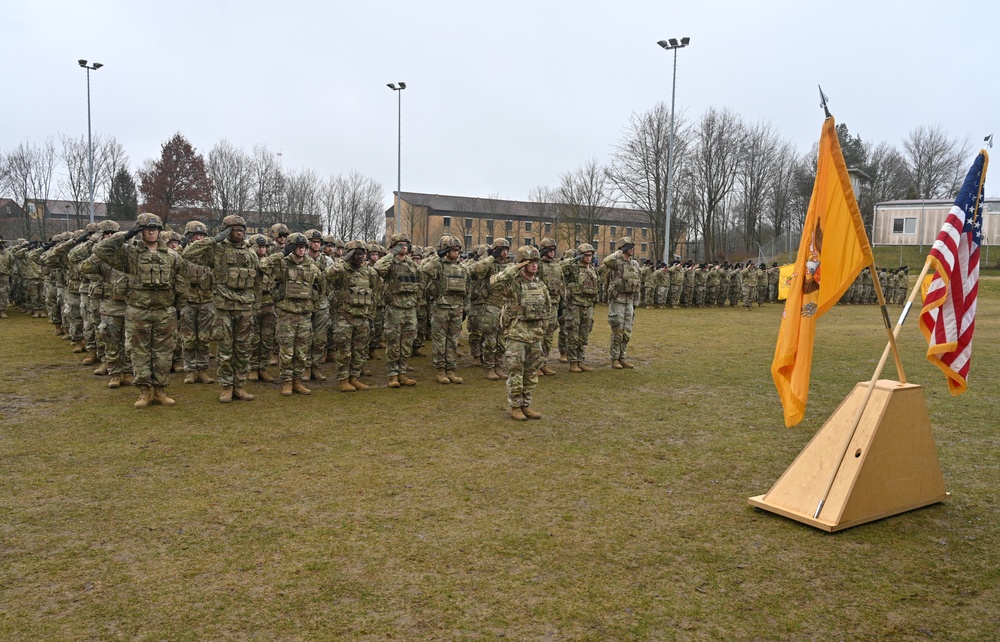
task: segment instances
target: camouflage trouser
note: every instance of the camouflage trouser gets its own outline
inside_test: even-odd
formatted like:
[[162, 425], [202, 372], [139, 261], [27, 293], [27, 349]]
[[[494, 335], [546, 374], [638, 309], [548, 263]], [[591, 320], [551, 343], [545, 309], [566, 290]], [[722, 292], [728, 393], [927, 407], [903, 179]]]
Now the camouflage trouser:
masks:
[[560, 323], [557, 315], [558, 309], [557, 305], [553, 303], [550, 316], [546, 320], [544, 327], [544, 333], [542, 339], [542, 350], [543, 356], [548, 357], [550, 353], [555, 333], [559, 328]]
[[0, 311], [5, 311], [9, 304], [9, 299], [10, 279], [8, 275], [4, 274], [0, 274]]
[[777, 302], [777, 293], [778, 287], [777, 283], [768, 283], [768, 301], [773, 302]]
[[45, 301], [49, 319], [52, 323], [58, 326], [62, 326], [62, 288], [57, 287], [54, 283], [45, 283]]
[[643, 288], [643, 301], [642, 303], [644, 307], [653, 307], [656, 303], [656, 290], [655, 286], [648, 286]]
[[275, 337], [277, 318], [273, 305], [262, 306], [259, 311], [255, 313], [251, 343], [250, 370], [257, 371], [267, 369], [270, 358], [275, 349]]
[[611, 328], [610, 347], [612, 360], [622, 359], [626, 357], [627, 346], [630, 340], [634, 318], [633, 302], [630, 298], [623, 302], [617, 300], [609, 302], [608, 321]]
[[431, 340], [433, 344], [433, 357], [434, 367], [439, 369], [452, 370], [458, 367], [458, 338], [462, 333], [462, 307], [446, 308], [436, 305], [431, 310]]
[[679, 306], [681, 302], [682, 286], [675, 284], [671, 284], [669, 292], [669, 305], [675, 308]]
[[176, 309], [172, 307], [161, 309], [145, 309], [133, 306], [128, 306], [125, 317], [125, 335], [126, 347], [130, 350], [135, 377], [134, 382], [136, 386], [148, 386], [165, 387], [169, 385], [168, 377], [171, 367], [177, 327]]
[[505, 343], [507, 347], [504, 354], [504, 365], [509, 373], [506, 384], [508, 403], [510, 407], [526, 407], [531, 405], [532, 394], [538, 383], [538, 371], [544, 363], [544, 357], [541, 352], [541, 341], [525, 342], [508, 338]]
[[253, 319], [253, 310], [216, 310], [214, 335], [218, 342], [217, 349], [217, 379], [223, 387], [233, 386], [239, 388], [245, 385], [249, 369], [250, 347]]
[[387, 376], [392, 376], [406, 373], [406, 366], [411, 354], [414, 339], [417, 333], [417, 326], [416, 307], [402, 308], [391, 306], [386, 307], [384, 322], [384, 335], [386, 343], [385, 357]]
[[681, 289], [680, 296], [680, 302], [683, 307], [687, 307], [691, 304], [692, 300], [692, 288], [685, 284]]
[[693, 304], [702, 307], [705, 305], [706, 290], [706, 286], [695, 286], [694, 291], [694, 299]]
[[63, 324], [69, 332], [73, 342], [83, 340], [83, 320], [80, 314], [80, 296], [78, 292], [74, 292], [67, 288], [64, 294], [62, 313]]
[[106, 313], [112, 311], [106, 302], [102, 301], [102, 309], [101, 322], [98, 328], [99, 339], [104, 346], [104, 361], [108, 367], [108, 374], [113, 375], [132, 374], [132, 365], [129, 352], [126, 348], [125, 338], [126, 334], [125, 310], [121, 308], [120, 313], [110, 314]]
[[313, 311], [311, 318], [313, 329], [313, 337], [310, 352], [310, 356], [308, 367], [317, 367], [324, 363], [326, 359], [327, 345], [327, 336], [330, 325], [330, 311], [329, 307], [323, 307]]
[[483, 365], [487, 369], [501, 366], [505, 355], [504, 341], [499, 321], [500, 313], [500, 307], [488, 304], [484, 304], [481, 318], [483, 337], [482, 353]]
[[717, 303], [718, 290], [718, 286], [706, 286], [705, 303], [706, 306], [715, 306]]
[[468, 319], [468, 331], [469, 337], [470, 353], [474, 361], [478, 360], [482, 355], [482, 341], [483, 337], [482, 322], [482, 317], [483, 303], [473, 303], [470, 307], [470, 311]]
[[100, 321], [98, 312], [99, 306], [99, 299], [95, 300], [86, 293], [80, 293], [80, 308], [85, 345], [88, 350], [97, 350], [97, 327]]
[[760, 285], [760, 283], [757, 287], [757, 301], [759, 307], [766, 301], [767, 295], [767, 284]]
[[337, 318], [339, 313], [335, 305], [331, 304], [329, 311], [330, 321], [327, 332], [327, 350], [328, 354], [335, 353], [336, 347], [336, 332]]
[[429, 324], [430, 322], [427, 305], [418, 305], [416, 308], [416, 332], [412, 346], [414, 351], [424, 345], [426, 338], [430, 336]]
[[748, 310], [752, 309], [756, 293], [755, 286], [743, 286], [743, 301], [746, 309]]
[[562, 331], [566, 337], [566, 349], [564, 353], [570, 363], [585, 361], [586, 348], [593, 325], [594, 317], [594, 307], [574, 304], [568, 304], [564, 310], [563, 327]]
[[355, 317], [345, 314], [338, 314], [337, 325], [335, 336], [337, 376], [339, 380], [360, 376], [361, 369], [367, 358], [369, 346], [369, 319], [365, 317]]
[[304, 374], [304, 370], [308, 367], [313, 337], [312, 313], [296, 313], [278, 310], [277, 315], [275, 335], [278, 347], [279, 359], [279, 380], [284, 381], [302, 380]]
[[384, 334], [385, 305], [381, 305], [376, 308], [375, 313], [369, 324], [369, 342], [368, 349], [372, 350], [376, 349], [383, 338]]
[[730, 307], [735, 307], [741, 302], [742, 286], [735, 284], [729, 287], [729, 293]]
[[657, 286], [656, 291], [656, 306], [666, 306], [668, 303], [669, 290], [669, 286]]
[[565, 327], [565, 321], [569, 304], [567, 302], [563, 302], [559, 307], [558, 314], [559, 334], [558, 345], [558, 349], [561, 357], [568, 354], [567, 341], [567, 333]]
[[179, 337], [182, 347], [182, 356], [185, 372], [194, 372], [209, 369], [210, 342], [214, 324], [215, 311], [213, 302], [191, 303], [184, 306], [181, 311], [178, 324]]
[[[45, 309], [43, 295], [42, 291], [43, 283], [42, 279], [25, 279], [25, 307], [30, 311], [41, 311]], [[81, 322], [81, 335], [82, 333], [82, 320]], [[79, 315], [79, 309], [76, 314]]]

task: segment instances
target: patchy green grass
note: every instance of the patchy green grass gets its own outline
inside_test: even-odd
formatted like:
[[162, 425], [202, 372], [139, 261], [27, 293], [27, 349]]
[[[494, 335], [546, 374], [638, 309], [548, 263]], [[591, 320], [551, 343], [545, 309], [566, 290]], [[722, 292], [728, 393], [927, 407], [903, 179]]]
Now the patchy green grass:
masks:
[[765, 493], [857, 381], [869, 379], [886, 342], [877, 307], [839, 306], [819, 321], [810, 403], [804, 424], [786, 431], [769, 372], [781, 309], [639, 310], [630, 354], [639, 368], [613, 372], [604, 357], [608, 341], [604, 307], [598, 309], [589, 357], [597, 372], [544, 377], [535, 396], [543, 421], [516, 423], [506, 418], [504, 386], [467, 367], [463, 386], [434, 384], [429, 358], [415, 359], [418, 387], [390, 391], [377, 372], [375, 390], [347, 395], [317, 384], [311, 397], [282, 398], [274, 386], [252, 383], [257, 401], [220, 405], [217, 386], [171, 386], [178, 407], [133, 411], [134, 389], [108, 390], [42, 323], [15, 312], [2, 324], [0, 398], [0, 639], [204, 640], [447, 639], [977, 640], [994, 638], [1000, 626], [1000, 535], [997, 514], [1000, 367], [997, 361], [1000, 280], [983, 281], [970, 392], [952, 399], [939, 372], [923, 359], [925, 346], [912, 317], [899, 339], [907, 378], [923, 385], [950, 498], [947, 502], [831, 535], [746, 505], [749, 496]]

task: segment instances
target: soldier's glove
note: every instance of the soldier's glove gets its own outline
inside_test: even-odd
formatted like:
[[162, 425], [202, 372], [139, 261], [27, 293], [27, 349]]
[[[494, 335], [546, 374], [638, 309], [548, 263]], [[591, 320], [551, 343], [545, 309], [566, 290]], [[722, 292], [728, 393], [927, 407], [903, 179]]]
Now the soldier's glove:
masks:
[[224, 227], [218, 234], [213, 237], [216, 242], [220, 243], [224, 241], [229, 237], [230, 231], [230, 227]]
[[125, 235], [125, 241], [130, 240], [140, 233], [143, 228], [139, 227], [135, 227], [128, 231]]
[[80, 235], [74, 238], [73, 239], [73, 245], [77, 245], [85, 241], [91, 236], [91, 232], [85, 232]]
[[400, 242], [393, 246], [390, 250], [393, 255], [397, 256], [406, 249], [407, 246], [406, 243]]
[[50, 241], [42, 246], [44, 250], [48, 250], [55, 246], [58, 243], [55, 241]]
[[287, 256], [293, 252], [296, 245], [286, 244], [282, 251], [283, 256]]

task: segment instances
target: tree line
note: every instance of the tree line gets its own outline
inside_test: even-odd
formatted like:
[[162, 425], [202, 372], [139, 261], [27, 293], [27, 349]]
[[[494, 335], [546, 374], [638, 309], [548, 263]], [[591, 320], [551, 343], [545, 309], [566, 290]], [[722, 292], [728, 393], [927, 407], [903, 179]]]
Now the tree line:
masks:
[[[250, 226], [267, 226], [280, 221], [297, 230], [320, 225], [325, 231], [345, 239], [380, 237], [384, 226], [384, 191], [380, 183], [355, 171], [323, 178], [312, 169], [290, 170], [281, 167], [279, 155], [259, 144], [248, 152], [222, 139], [210, 150], [206, 159], [178, 132], [162, 144], [159, 157], [146, 160], [133, 175], [123, 146], [112, 136], [97, 135], [94, 140], [94, 200], [106, 204], [108, 218], [124, 221], [135, 220], [141, 202], [143, 211], [155, 212], [167, 225], [176, 219], [201, 218], [208, 224], [232, 214], [243, 216]], [[25, 142], [6, 152], [0, 149], [0, 192], [22, 206], [56, 199], [68, 201], [72, 210], [66, 213], [78, 229], [89, 221], [89, 157], [86, 137], [60, 136], [58, 146], [52, 137], [40, 144]], [[14, 232], [26, 238], [45, 238], [45, 218], [25, 210]]]

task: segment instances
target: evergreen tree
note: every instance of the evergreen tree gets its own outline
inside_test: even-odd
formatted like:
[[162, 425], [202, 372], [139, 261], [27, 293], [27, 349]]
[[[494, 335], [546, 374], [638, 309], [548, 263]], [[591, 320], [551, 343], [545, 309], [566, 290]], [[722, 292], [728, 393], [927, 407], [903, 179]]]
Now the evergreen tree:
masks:
[[121, 167], [113, 178], [109, 191], [107, 207], [108, 218], [123, 221], [134, 220], [138, 213], [138, 198], [136, 184], [127, 168]]

